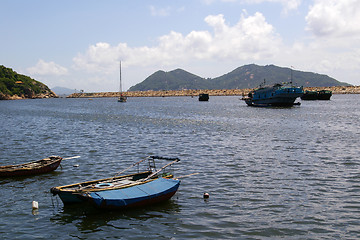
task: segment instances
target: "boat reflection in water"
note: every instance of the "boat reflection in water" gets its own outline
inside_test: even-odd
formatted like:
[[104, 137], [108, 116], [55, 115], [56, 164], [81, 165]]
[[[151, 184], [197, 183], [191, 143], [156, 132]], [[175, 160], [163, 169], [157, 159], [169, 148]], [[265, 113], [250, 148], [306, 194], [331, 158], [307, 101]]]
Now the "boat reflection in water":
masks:
[[254, 90], [249, 93], [247, 97], [242, 98], [248, 106], [262, 107], [275, 106], [286, 107], [290, 107], [294, 105], [300, 105], [300, 103], [294, 103], [297, 98], [302, 96], [304, 92], [302, 87], [298, 87], [294, 86], [290, 83], [286, 83], [280, 84], [279, 83], [272, 86], [264, 86]]

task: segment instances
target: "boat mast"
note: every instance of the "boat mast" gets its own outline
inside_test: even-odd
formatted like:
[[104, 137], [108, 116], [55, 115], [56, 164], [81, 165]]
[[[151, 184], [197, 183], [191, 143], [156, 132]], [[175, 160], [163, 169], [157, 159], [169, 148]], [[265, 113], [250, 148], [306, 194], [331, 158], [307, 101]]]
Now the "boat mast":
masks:
[[119, 74], [120, 72], [120, 90], [119, 91], [121, 97], [122, 94], [122, 83], [121, 79], [122, 81], [121, 76], [121, 60], [120, 62], [120, 66], [119, 64], [120, 69]]
[[122, 79], [121, 64], [121, 60], [119, 66], [120, 70], [119, 72], [120, 76], [119, 74], [120, 79], [119, 94], [118, 102], [125, 102], [127, 101], [127, 97], [125, 96], [123, 96], [122, 91]]

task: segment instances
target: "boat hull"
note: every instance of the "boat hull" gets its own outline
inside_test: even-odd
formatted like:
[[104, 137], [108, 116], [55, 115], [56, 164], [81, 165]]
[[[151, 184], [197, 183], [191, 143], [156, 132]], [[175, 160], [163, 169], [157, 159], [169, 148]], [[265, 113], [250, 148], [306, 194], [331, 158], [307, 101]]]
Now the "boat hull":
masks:
[[171, 198], [176, 192], [180, 184], [180, 180], [169, 179], [163, 178], [159, 178], [152, 181], [132, 187], [114, 190], [94, 192], [89, 193], [87, 197], [89, 202], [99, 208], [112, 209], [123, 209], [137, 207], [141, 207], [165, 201]]
[[318, 95], [317, 91], [306, 91], [303, 95], [302, 97], [301, 95], [301, 100], [316, 100], [318, 99]]
[[319, 91], [306, 91], [301, 98], [303, 100], [330, 100], [330, 99], [332, 95], [332, 91], [326, 90], [321, 90]]
[[127, 102], [127, 97], [126, 96], [122, 96], [122, 95], [118, 98], [118, 102]]
[[263, 99], [253, 100], [255, 99], [246, 99], [245, 101], [248, 106], [263, 107], [273, 106], [278, 107], [290, 107], [297, 104], [294, 103], [297, 97], [300, 97], [297, 95], [294, 97], [278, 97]]
[[208, 101], [209, 99], [209, 94], [199, 94], [199, 101]]
[[276, 84], [272, 87], [266, 87], [260, 88], [249, 93], [248, 97], [243, 98], [248, 106], [263, 107], [273, 106], [278, 107], [290, 107], [294, 105], [299, 105], [298, 103], [294, 103], [297, 98], [302, 96], [304, 92], [302, 87], [286, 87], [280, 84]]
[[84, 197], [82, 197], [81, 193], [74, 193], [66, 192], [65, 192], [58, 193], [58, 194], [61, 200], [64, 204], [65, 205], [75, 204], [82, 203], [86, 202], [86, 198], [85, 200]]
[[1, 166], [0, 169], [0, 177], [11, 177], [28, 176], [41, 174], [50, 172], [56, 170], [60, 164], [63, 158], [59, 157], [49, 157], [51, 158], [47, 158], [40, 160], [31, 162], [23, 164], [6, 166]]

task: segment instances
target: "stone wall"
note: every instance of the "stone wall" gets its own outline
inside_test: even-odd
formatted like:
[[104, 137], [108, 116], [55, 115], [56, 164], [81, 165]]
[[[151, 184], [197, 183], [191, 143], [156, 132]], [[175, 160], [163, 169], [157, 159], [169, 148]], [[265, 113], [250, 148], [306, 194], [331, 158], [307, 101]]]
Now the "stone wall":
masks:
[[[252, 89], [224, 89], [220, 90], [183, 90], [177, 91], [173, 90], [163, 91], [134, 91], [124, 92], [123, 95], [129, 97], [158, 97], [181, 96], [197, 96], [201, 93], [206, 93], [212, 96], [243, 96], [248, 94]], [[309, 91], [318, 90], [331, 90], [335, 94], [360, 94], [360, 86], [339, 86], [337, 87], [318, 87], [304, 88], [304, 90], [311, 90]], [[120, 93], [116, 92], [100, 92], [98, 93], [76, 93], [72, 94], [67, 98], [87, 98], [110, 97], [118, 97]]]

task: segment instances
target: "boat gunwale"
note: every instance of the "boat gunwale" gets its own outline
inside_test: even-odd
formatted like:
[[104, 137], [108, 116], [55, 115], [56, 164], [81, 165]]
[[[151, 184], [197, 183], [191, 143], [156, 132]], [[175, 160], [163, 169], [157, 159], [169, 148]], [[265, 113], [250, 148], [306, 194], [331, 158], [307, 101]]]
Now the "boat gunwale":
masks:
[[59, 193], [63, 192], [72, 193], [81, 193], [97, 191], [111, 190], [129, 187], [148, 182], [152, 181], [156, 178], [145, 181], [135, 181], [132, 183], [122, 185], [105, 187], [100, 188], [98, 187], [94, 187], [88, 188], [84, 187], [83, 189], [65, 189], [68, 188], [77, 187], [84, 184], [85, 185], [89, 186], [94, 184], [105, 183], [110, 183], [114, 180], [117, 180], [127, 178], [133, 176], [144, 174], [148, 174], [149, 175], [153, 172], [151, 171], [146, 171], [142, 172], [130, 174], [129, 174], [116, 177], [105, 178], [83, 182], [72, 184], [55, 187], [51, 189], [54, 190], [58, 192]]

